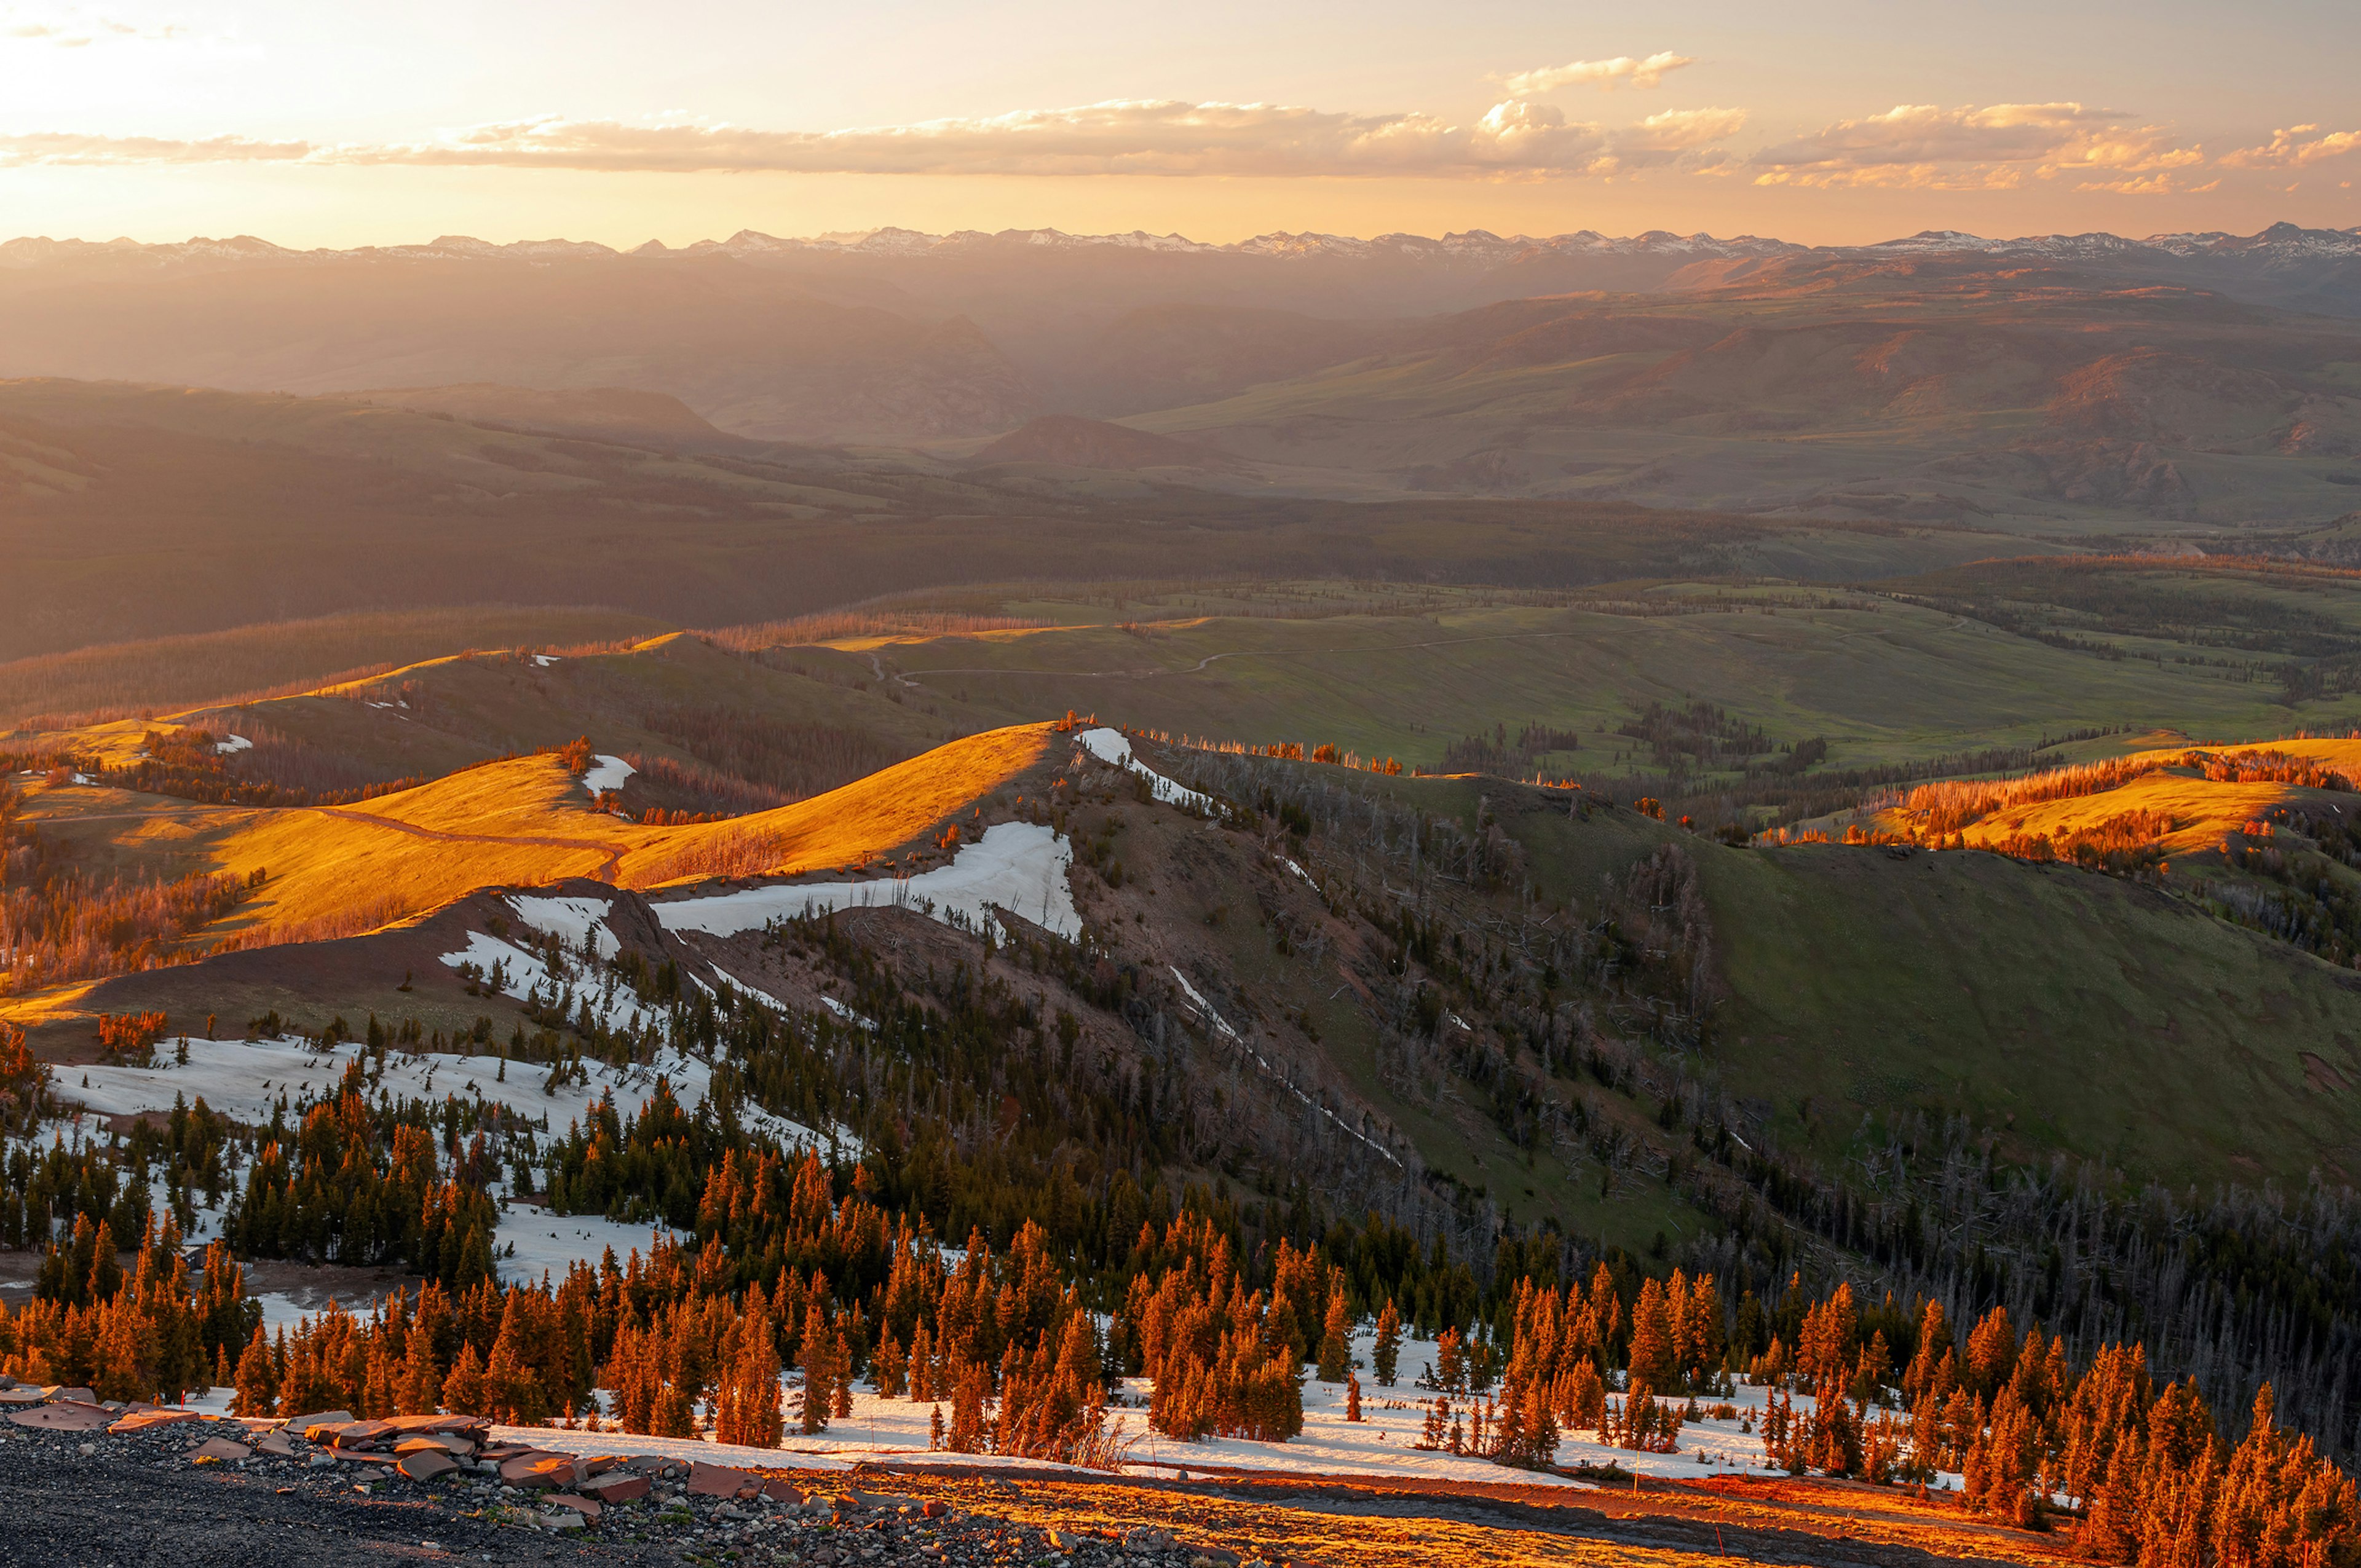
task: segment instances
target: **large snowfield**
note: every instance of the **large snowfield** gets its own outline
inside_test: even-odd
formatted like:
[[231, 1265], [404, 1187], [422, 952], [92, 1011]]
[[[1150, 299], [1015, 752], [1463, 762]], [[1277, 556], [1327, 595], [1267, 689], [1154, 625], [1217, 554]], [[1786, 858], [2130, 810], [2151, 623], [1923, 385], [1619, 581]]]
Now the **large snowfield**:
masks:
[[1001, 907], [1068, 939], [1080, 938], [1082, 927], [1071, 890], [1071, 847], [1055, 829], [1029, 822], [995, 823], [957, 852], [950, 864], [907, 878], [768, 886], [654, 904], [654, 914], [668, 929], [726, 936], [761, 929], [770, 923], [854, 908], [897, 906], [915, 909], [944, 923], [976, 931], [998, 928], [994, 910]]

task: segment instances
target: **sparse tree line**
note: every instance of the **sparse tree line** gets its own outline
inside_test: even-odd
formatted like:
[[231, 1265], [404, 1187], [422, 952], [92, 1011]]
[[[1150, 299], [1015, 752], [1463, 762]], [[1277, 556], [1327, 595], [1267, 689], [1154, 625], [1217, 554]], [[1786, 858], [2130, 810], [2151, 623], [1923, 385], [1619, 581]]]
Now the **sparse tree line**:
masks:
[[[2299, 1195], [2242, 1189], [2182, 1195], [2059, 1158], [2046, 1167], [2010, 1168], [1964, 1119], [1938, 1124], [1913, 1111], [1885, 1121], [1861, 1181], [1834, 1181], [1714, 1083], [1689, 1047], [1711, 1023], [1692, 1014], [1678, 908], [1665, 909], [1664, 869], [1637, 868], [1620, 894], [1643, 906], [1551, 907], [1526, 894], [1504, 915], [1498, 897], [1484, 899], [1481, 856], [1433, 854], [1433, 846], [1469, 843], [1464, 826], [1422, 826], [1417, 813], [1327, 775], [1233, 755], [1180, 754], [1171, 764], [1192, 786], [1259, 805], [1265, 817], [1286, 823], [1292, 852], [1317, 864], [1333, 909], [1357, 900], [1410, 970], [1397, 984], [1380, 1058], [1403, 1085], [1470, 1095], [1521, 1147], [1553, 1144], [1571, 1161], [1592, 1159], [1609, 1190], [1623, 1172], [1644, 1171], [1722, 1222], [1723, 1233], [1680, 1248], [1687, 1262], [1742, 1288], [1767, 1290], [1798, 1269], [1828, 1285], [1860, 1269], [1884, 1287], [1941, 1301], [1956, 1316], [1979, 1316], [1994, 1303], [2056, 1327], [2079, 1358], [2109, 1343], [2142, 1343], [2158, 1369], [2196, 1378], [2207, 1400], [2241, 1407], [2263, 1382], [2274, 1387], [2277, 1420], [2341, 1455], [2361, 1442], [2361, 1390], [2348, 1374], [2361, 1353], [2361, 1199], [2322, 1183]], [[1501, 1228], [1480, 1223], [1454, 1244], [1479, 1257]]]
[[[1176, 1439], [1230, 1434], [1277, 1442], [1301, 1432], [1306, 1368], [1358, 1392], [1349, 1269], [1324, 1248], [1278, 1244], [1263, 1288], [1248, 1288], [1221, 1222], [1199, 1208], [1143, 1228], [1122, 1271], [1095, 1282], [1074, 1280], [1039, 1225], [1025, 1224], [1003, 1255], [977, 1234], [954, 1264], [907, 1215], [895, 1224], [862, 1194], [863, 1170], [843, 1184], [808, 1156], [786, 1178], [788, 1212], [759, 1261], [725, 1238], [774, 1178], [727, 1160], [708, 1182], [700, 1245], [659, 1240], [624, 1264], [575, 1265], [558, 1283], [398, 1292], [361, 1319], [334, 1308], [275, 1336], [264, 1333], [225, 1245], [214, 1244], [194, 1280], [171, 1223], [146, 1230], [133, 1271], [121, 1269], [104, 1224], [84, 1220], [45, 1266], [34, 1304], [0, 1317], [0, 1372], [128, 1399], [231, 1386], [240, 1413], [295, 1415], [335, 1407], [370, 1416], [454, 1409], [517, 1423], [604, 1415], [629, 1431], [774, 1445], [788, 1420], [779, 1372], [797, 1366], [795, 1421], [808, 1434], [848, 1414], [852, 1382], [933, 1406], [938, 1442], [951, 1449], [1110, 1464], [1123, 1448], [1106, 1402], [1120, 1376], [1153, 1377], [1149, 1425]], [[1815, 1298], [1796, 1279], [1767, 1311], [1750, 1291], [1732, 1308], [1709, 1277], [1635, 1277], [1600, 1263], [1587, 1288], [1519, 1277], [1491, 1293], [1470, 1334], [1445, 1328], [1424, 1382], [1436, 1390], [1423, 1442], [1521, 1466], [1548, 1465], [1568, 1431], [1639, 1451], [1673, 1452], [1696, 1395], [1726, 1396], [1735, 1371], [1773, 1391], [1758, 1420], [1773, 1464], [1890, 1483], [1961, 1473], [1972, 1505], [2021, 1526], [2067, 1526], [2092, 1561], [2180, 1565], [2339, 1563], [2361, 1555], [2361, 1512], [2351, 1480], [2278, 1424], [2266, 1386], [2242, 1434], [2224, 1434], [2193, 1382], [2156, 1388], [2139, 1346], [2103, 1345], [2086, 1367], [2037, 1328], [2022, 1337], [2000, 1307], [1956, 1343], [1939, 1302], [1857, 1308], [1849, 1286]], [[1381, 1387], [1397, 1381], [1400, 1321], [1389, 1299], [1378, 1316], [1373, 1370]], [[842, 1277], [785, 1259], [841, 1255]], [[1102, 1335], [1089, 1302], [1120, 1300]]]

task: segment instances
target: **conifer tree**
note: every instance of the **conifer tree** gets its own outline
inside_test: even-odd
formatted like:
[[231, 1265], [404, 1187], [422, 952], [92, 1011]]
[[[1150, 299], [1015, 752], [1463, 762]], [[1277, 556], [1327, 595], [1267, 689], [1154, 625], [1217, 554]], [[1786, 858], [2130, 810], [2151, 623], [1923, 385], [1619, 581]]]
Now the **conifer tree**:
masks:
[[1350, 1369], [1351, 1357], [1349, 1337], [1351, 1321], [1344, 1288], [1341, 1270], [1336, 1270], [1327, 1300], [1318, 1356], [1318, 1377], [1323, 1383], [1343, 1382]]
[[279, 1384], [270, 1344], [264, 1330], [258, 1325], [236, 1371], [234, 1413], [243, 1416], [269, 1416], [276, 1413]]
[[1372, 1357], [1373, 1369], [1379, 1387], [1395, 1387], [1401, 1340], [1401, 1321], [1393, 1299], [1389, 1297], [1378, 1319]]
[[464, 1346], [446, 1376], [442, 1392], [445, 1407], [456, 1413], [485, 1414], [485, 1368], [483, 1360], [471, 1343]]

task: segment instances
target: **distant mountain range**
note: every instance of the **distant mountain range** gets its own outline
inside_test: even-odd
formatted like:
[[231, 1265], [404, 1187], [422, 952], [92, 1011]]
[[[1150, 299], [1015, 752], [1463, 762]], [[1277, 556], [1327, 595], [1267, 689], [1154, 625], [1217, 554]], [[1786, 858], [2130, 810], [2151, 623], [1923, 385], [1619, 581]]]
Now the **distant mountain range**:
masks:
[[[0, 375], [353, 396], [517, 428], [718, 452], [734, 441], [908, 449], [991, 465], [1165, 474], [1192, 485], [1333, 497], [1478, 495], [2008, 523], [2048, 531], [2138, 517], [2208, 526], [2325, 521], [2361, 500], [2361, 232], [2280, 225], [2257, 234], [2077, 235], [1997, 240], [1943, 230], [1850, 248], [1653, 232], [1630, 237], [1273, 234], [1224, 246], [1143, 234], [1079, 236], [1049, 230], [775, 237], [749, 232], [679, 248], [444, 237], [421, 246], [298, 251], [247, 237], [160, 245], [20, 239], [0, 244]], [[544, 405], [535, 395], [598, 390], [601, 400]]]
[[461, 259], [540, 261], [602, 257], [691, 257], [719, 254], [742, 258], [824, 256], [950, 259], [1013, 247], [1036, 254], [1045, 251], [1131, 251], [1156, 255], [1313, 259], [1403, 259], [1440, 266], [1492, 266], [1537, 256], [1596, 258], [1647, 256], [1680, 258], [1823, 255], [1855, 258], [1961, 252], [2090, 260], [2122, 257], [2319, 258], [2361, 257], [2361, 227], [2314, 230], [2282, 222], [2249, 236], [2219, 232], [2160, 234], [2137, 240], [2105, 233], [1989, 238], [1954, 230], [1932, 230], [1861, 247], [1817, 247], [1751, 236], [1678, 235], [1659, 229], [1620, 238], [1587, 230], [1545, 236], [1499, 236], [1479, 229], [1432, 237], [1398, 232], [1365, 238], [1313, 232], [1277, 231], [1226, 244], [1195, 241], [1176, 234], [1071, 235], [1053, 228], [930, 233], [891, 226], [861, 234], [803, 238], [773, 236], [751, 229], [675, 248], [653, 239], [626, 252], [597, 242], [559, 239], [498, 244], [449, 235], [420, 245], [298, 251], [249, 236], [166, 244], [24, 237], [0, 243], [0, 268], [29, 268], [111, 258], [162, 266], [226, 265], [278, 262]]

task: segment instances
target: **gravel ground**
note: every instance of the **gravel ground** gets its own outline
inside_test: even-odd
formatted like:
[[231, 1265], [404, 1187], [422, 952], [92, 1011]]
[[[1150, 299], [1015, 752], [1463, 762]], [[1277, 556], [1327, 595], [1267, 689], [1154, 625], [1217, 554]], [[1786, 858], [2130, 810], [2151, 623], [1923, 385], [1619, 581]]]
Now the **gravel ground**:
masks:
[[1127, 1539], [1088, 1537], [937, 1502], [933, 1518], [917, 1500], [873, 1493], [815, 1495], [800, 1507], [763, 1498], [741, 1502], [688, 1495], [682, 1475], [658, 1475], [646, 1499], [608, 1507], [590, 1526], [552, 1529], [549, 1518], [576, 1516], [539, 1506], [536, 1494], [467, 1470], [421, 1485], [389, 1470], [334, 1460], [297, 1438], [294, 1455], [195, 1464], [189, 1453], [206, 1435], [240, 1435], [216, 1423], [187, 1423], [122, 1435], [0, 1428], [0, 1564], [16, 1568], [326, 1568], [393, 1562], [619, 1564], [815, 1563], [823, 1568], [1237, 1568], [1238, 1555], [1180, 1546], [1157, 1530], [1132, 1530]]

